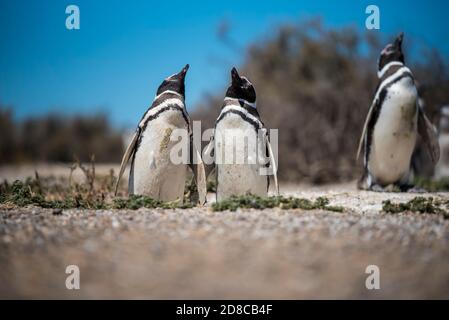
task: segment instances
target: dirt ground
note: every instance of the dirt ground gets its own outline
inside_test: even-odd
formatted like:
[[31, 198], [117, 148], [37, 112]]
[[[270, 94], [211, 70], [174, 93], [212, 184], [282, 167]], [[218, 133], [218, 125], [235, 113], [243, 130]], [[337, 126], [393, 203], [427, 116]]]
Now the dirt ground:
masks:
[[[333, 205], [340, 205], [346, 208], [344, 213], [315, 210], [311, 211], [274, 209], [213, 212], [209, 207], [188, 209], [90, 210], [65, 210], [60, 214], [54, 214], [53, 210], [33, 207], [18, 209], [0, 209], [0, 298], [60, 298], [64, 299], [95, 298], [178, 298], [185, 299], [208, 298], [286, 298], [290, 299], [313, 298], [449, 298], [449, 221], [438, 215], [411, 213], [389, 214], [381, 212], [382, 200], [405, 201], [417, 196], [409, 193], [376, 193], [356, 190], [354, 183], [316, 187], [281, 185], [281, 194], [314, 199], [319, 196], [327, 196]], [[380, 270], [380, 290], [368, 290], [365, 286], [366, 275], [365, 270], [368, 265], [377, 265]], [[67, 275], [65, 271], [68, 265], [77, 265], [80, 270], [80, 290], [67, 290], [65, 284]], [[0, 168], [0, 179], [22, 178], [33, 173], [30, 169]], [[448, 198], [448, 193], [424, 194], [439, 198]], [[43, 175], [56, 172], [54, 168], [49, 167], [47, 172], [42, 168], [38, 171]]]

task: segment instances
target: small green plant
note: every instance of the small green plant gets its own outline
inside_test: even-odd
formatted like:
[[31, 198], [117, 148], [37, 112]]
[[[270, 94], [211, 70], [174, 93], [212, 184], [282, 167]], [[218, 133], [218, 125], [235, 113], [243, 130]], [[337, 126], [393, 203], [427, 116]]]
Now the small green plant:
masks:
[[186, 202], [182, 204], [178, 201], [166, 202], [161, 201], [148, 197], [136, 195], [132, 195], [128, 198], [117, 198], [113, 200], [112, 209], [125, 209], [136, 210], [143, 207], [146, 208], [160, 208], [167, 209], [186, 208], [190, 208], [194, 207], [194, 204], [190, 202]]
[[98, 209], [106, 208], [106, 204], [102, 199], [92, 198], [85, 198], [78, 194], [68, 194], [62, 199], [47, 199], [42, 190], [40, 185], [38, 188], [36, 180], [27, 179], [26, 182], [16, 181], [11, 185], [6, 182], [3, 183], [0, 193], [0, 203], [7, 203], [22, 207], [30, 205], [39, 206], [45, 208], [58, 208], [62, 209], [75, 208]]
[[6, 188], [7, 192], [2, 196], [3, 202], [9, 202], [14, 204], [18, 206], [26, 206], [32, 204], [36, 204], [41, 205], [46, 204], [42, 194], [32, 192], [32, 185], [28, 183], [23, 183], [19, 181], [15, 181], [12, 185]]
[[32, 205], [39, 206], [44, 208], [63, 209], [77, 208], [86, 209], [128, 209], [135, 210], [142, 207], [149, 208], [164, 208], [168, 209], [181, 208], [190, 208], [195, 206], [191, 201], [185, 201], [182, 205], [180, 201], [166, 202], [159, 201], [148, 197], [134, 195], [127, 198], [118, 198], [108, 201], [102, 195], [96, 196], [87, 196], [80, 193], [68, 193], [60, 199], [48, 199], [41, 193], [33, 191], [34, 180], [27, 180], [28, 182], [15, 181], [11, 186], [5, 181], [0, 188], [0, 203], [11, 204], [21, 207]]
[[184, 202], [187, 203], [198, 203], [199, 197], [198, 190], [193, 175], [187, 180], [187, 181], [185, 185], [184, 194]]
[[[198, 192], [192, 177], [186, 185], [183, 204], [179, 201], [167, 202], [158, 201], [148, 197], [138, 196], [132, 196], [128, 198], [112, 198], [116, 178], [113, 170], [111, 169], [108, 175], [100, 176], [96, 176], [95, 163], [95, 157], [92, 155], [90, 166], [86, 166], [76, 159], [70, 170], [69, 178], [65, 179], [61, 177], [57, 178], [53, 176], [41, 178], [36, 171], [34, 178], [28, 178], [24, 181], [16, 181], [11, 184], [6, 181], [0, 184], [0, 204], [11, 205], [22, 207], [30, 205], [39, 206], [44, 208], [63, 209], [77, 208], [86, 209], [111, 209], [115, 208], [124, 209], [137, 209], [142, 207], [151, 208], [189, 208], [194, 207], [198, 200]], [[83, 173], [85, 178], [83, 182], [76, 182], [72, 181], [72, 173], [79, 168]]]
[[415, 186], [426, 190], [427, 191], [432, 192], [445, 191], [449, 191], [449, 178], [443, 178], [435, 180], [425, 177], [416, 177], [413, 182]]
[[394, 203], [388, 200], [382, 202], [382, 209], [384, 212], [393, 213], [393, 214], [403, 212], [414, 212], [425, 213], [442, 214], [445, 218], [449, 218], [449, 213], [447, 209], [449, 205], [449, 201], [444, 201], [435, 199], [432, 197], [416, 197], [407, 202], [398, 203]]
[[216, 192], [216, 187], [217, 187], [216, 183], [216, 179], [214, 178], [209, 178], [207, 181], [207, 192]]
[[227, 210], [234, 211], [240, 208], [247, 208], [262, 209], [278, 207], [282, 209], [300, 209], [309, 210], [320, 209], [338, 212], [343, 212], [345, 208], [338, 206], [329, 206], [329, 200], [324, 197], [320, 197], [313, 201], [304, 198], [284, 197], [280, 196], [262, 197], [251, 195], [246, 195], [244, 196], [233, 196], [225, 200], [214, 203], [212, 206], [213, 211], [222, 211]]

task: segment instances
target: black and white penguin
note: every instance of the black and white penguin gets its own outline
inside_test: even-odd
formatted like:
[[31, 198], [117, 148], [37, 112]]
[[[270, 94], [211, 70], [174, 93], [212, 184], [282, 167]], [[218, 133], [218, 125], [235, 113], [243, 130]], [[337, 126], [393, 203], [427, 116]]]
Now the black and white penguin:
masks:
[[[151, 106], [145, 113], [141, 119], [134, 135], [123, 157], [116, 187], [116, 191], [122, 175], [129, 160], [131, 159], [131, 164], [129, 178], [129, 194], [144, 195], [161, 201], [172, 201], [179, 200], [182, 204], [185, 185], [187, 166], [188, 164], [193, 170], [199, 193], [199, 200], [202, 205], [205, 201], [206, 193], [206, 186], [204, 166], [200, 156], [192, 141], [190, 118], [185, 107], [185, 77], [190, 65], [186, 65], [180, 72], [165, 79], [158, 88], [156, 96]], [[184, 130], [187, 139], [185, 148], [189, 153], [186, 161], [171, 160], [171, 152], [173, 147], [181, 142], [173, 141], [172, 134], [175, 130]], [[192, 161], [194, 152], [196, 154], [197, 164]]]
[[251, 194], [261, 196], [267, 196], [269, 185], [269, 172], [264, 172], [270, 163], [275, 182], [276, 192], [278, 192], [276, 165], [266, 128], [260, 118], [256, 105], [256, 93], [253, 85], [246, 77], [240, 76], [235, 67], [231, 71], [232, 82], [227, 90], [223, 105], [215, 124], [214, 136], [205, 150], [205, 154], [213, 156], [213, 166], [206, 166], [207, 175], [215, 168], [217, 183], [216, 200], [220, 201], [234, 195], [240, 195]]
[[449, 105], [444, 105], [446, 106], [441, 107], [440, 111], [439, 132], [439, 143], [441, 150], [441, 156], [436, 166], [434, 178], [439, 179], [445, 179], [449, 178]]
[[396, 186], [403, 190], [407, 190], [411, 188], [410, 164], [418, 133], [420, 134], [429, 151], [431, 157], [434, 164], [439, 160], [439, 148], [436, 133], [433, 126], [426, 116], [419, 104], [417, 90], [412, 72], [405, 66], [402, 48], [403, 34], [401, 33], [395, 40], [393, 44], [388, 44], [381, 52], [378, 64], [378, 71], [379, 83], [372, 103], [367, 116], [358, 148], [357, 159], [361, 151], [362, 145], [364, 145], [364, 173], [357, 186], [361, 189], [381, 191], [391, 185]]

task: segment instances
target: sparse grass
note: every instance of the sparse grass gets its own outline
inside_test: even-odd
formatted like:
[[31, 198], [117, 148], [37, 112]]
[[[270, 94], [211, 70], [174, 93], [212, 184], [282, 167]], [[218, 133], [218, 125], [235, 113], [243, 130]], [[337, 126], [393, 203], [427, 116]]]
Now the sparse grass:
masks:
[[267, 198], [251, 195], [247, 195], [243, 196], [233, 196], [228, 199], [212, 204], [213, 211], [220, 211], [229, 210], [234, 211], [240, 208], [249, 208], [260, 209], [273, 208], [277, 207], [283, 209], [302, 209], [307, 210], [320, 209], [338, 212], [343, 212], [345, 208], [338, 206], [329, 206], [329, 200], [324, 197], [320, 197], [313, 201], [303, 198], [285, 197], [279, 196], [265, 197]]
[[1, 185], [0, 192], [0, 203], [24, 207], [30, 205], [39, 206], [44, 208], [63, 209], [77, 208], [84, 209], [128, 209], [135, 210], [142, 207], [149, 208], [163, 208], [167, 209], [182, 208], [190, 208], [194, 206], [193, 202], [185, 201], [182, 205], [180, 201], [166, 202], [155, 200], [149, 197], [139, 196], [134, 195], [127, 198], [111, 198], [103, 193], [98, 193], [93, 192], [88, 194], [82, 193], [78, 187], [73, 190], [66, 190], [64, 195], [47, 194], [45, 191], [36, 191], [36, 180], [29, 178], [26, 182], [16, 181], [11, 185], [5, 182]]
[[195, 206], [192, 202], [185, 202], [181, 205], [180, 201], [164, 202], [148, 197], [135, 195], [133, 195], [128, 198], [118, 198], [113, 200], [112, 208], [117, 209], [125, 209], [136, 210], [143, 207], [146, 208], [153, 208], [174, 209], [179, 208], [183, 209], [187, 208], [191, 208]]
[[1, 190], [1, 194], [0, 198], [1, 202], [9, 202], [14, 204], [18, 206], [25, 206], [33, 204], [43, 205], [45, 201], [41, 194], [37, 194], [32, 191], [33, 186], [31, 183], [25, 184], [19, 181], [15, 181], [11, 186], [6, 182], [2, 184]]
[[[186, 186], [183, 204], [179, 201], [167, 202], [158, 201], [148, 197], [140, 196], [131, 196], [128, 198], [119, 198], [113, 197], [113, 192], [116, 179], [113, 169], [109, 173], [109, 175], [97, 176], [95, 172], [95, 167], [94, 158], [92, 157], [90, 165], [86, 166], [77, 160], [70, 169], [69, 179], [58, 178], [54, 177], [47, 177], [43, 179], [36, 173], [34, 178], [29, 178], [24, 181], [16, 181], [11, 184], [5, 181], [0, 185], [0, 205], [24, 207], [30, 205], [39, 206], [44, 208], [63, 209], [77, 208], [84, 209], [130, 209], [134, 210], [142, 207], [151, 208], [189, 208], [195, 206], [198, 200], [196, 186], [193, 181], [189, 181]], [[72, 173], [78, 169], [82, 171], [85, 179], [82, 183], [72, 181]]]
[[416, 177], [413, 182], [416, 187], [422, 188], [430, 192], [449, 191], [449, 178], [443, 178], [436, 180], [431, 179], [426, 177]]
[[[0, 186], [0, 205], [24, 207], [31, 205], [55, 209], [69, 209], [73, 208], [86, 209], [124, 209], [135, 210], [141, 208], [157, 208], [170, 209], [195, 207], [198, 200], [197, 188], [192, 178], [187, 181], [183, 201], [164, 202], [143, 196], [113, 197], [113, 187], [116, 180], [113, 170], [106, 176], [95, 176], [95, 167], [93, 162], [89, 168], [77, 163], [71, 169], [72, 173], [77, 167], [81, 169], [85, 176], [84, 182], [79, 183], [73, 182], [71, 178], [67, 179], [52, 177], [41, 178], [36, 172], [35, 178], [29, 178], [24, 181], [16, 181], [11, 184], [5, 181]], [[261, 209], [278, 207], [284, 209], [293, 209], [298, 208], [307, 210], [320, 209], [341, 212], [345, 209], [341, 207], [330, 206], [327, 198], [321, 197], [313, 201], [306, 199], [290, 197], [268, 197], [264, 198], [248, 195], [247, 196], [235, 197], [212, 205], [213, 211], [232, 210], [239, 208], [252, 208]]]
[[383, 205], [382, 209], [384, 212], [393, 213], [393, 214], [403, 212], [415, 212], [424, 213], [439, 214], [443, 215], [445, 219], [449, 219], [449, 201], [438, 200], [431, 197], [416, 197], [407, 202], [398, 203], [394, 203], [389, 200], [383, 201], [382, 204]]
[[216, 192], [216, 179], [214, 178], [210, 178], [209, 176], [209, 179], [207, 181], [207, 192]]
[[191, 177], [186, 181], [184, 193], [184, 203], [189, 203], [194, 204], [198, 203], [199, 197], [198, 190], [192, 174]]
[[16, 181], [11, 185], [5, 182], [2, 185], [0, 192], [0, 203], [6, 204], [10, 204], [21, 207], [32, 205], [39, 206], [45, 208], [57, 208], [62, 209], [75, 208], [98, 209], [105, 209], [107, 206], [103, 198], [95, 196], [87, 197], [80, 193], [74, 192], [69, 192], [63, 197], [59, 197], [55, 194], [51, 195], [47, 195], [43, 190], [36, 190], [34, 186], [37, 185], [36, 180], [28, 179], [24, 182]]

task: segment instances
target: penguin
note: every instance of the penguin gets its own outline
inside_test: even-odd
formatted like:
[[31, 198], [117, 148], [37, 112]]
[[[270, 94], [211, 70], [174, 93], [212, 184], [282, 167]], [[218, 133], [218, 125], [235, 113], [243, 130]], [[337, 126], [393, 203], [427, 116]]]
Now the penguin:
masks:
[[[119, 183], [127, 164], [131, 158], [128, 189], [130, 195], [142, 195], [166, 202], [171, 201], [178, 201], [183, 202], [183, 198], [188, 164], [192, 170], [198, 189], [200, 204], [204, 204], [206, 195], [206, 184], [204, 166], [199, 153], [193, 143], [190, 120], [185, 105], [185, 77], [189, 67], [188, 63], [180, 72], [166, 78], [159, 87], [153, 102], [141, 119], [121, 162], [121, 166], [115, 190], [116, 195]], [[186, 161], [173, 161], [170, 156], [172, 149], [179, 143], [186, 143], [185, 149], [189, 154]], [[172, 134], [177, 129], [186, 131], [187, 141], [173, 141]]]
[[358, 183], [359, 189], [379, 191], [386, 191], [389, 186], [397, 187], [402, 191], [412, 190], [411, 177], [411, 159], [415, 146], [418, 134], [422, 137], [434, 165], [439, 159], [439, 147], [435, 130], [420, 105], [414, 77], [409, 68], [405, 66], [404, 55], [402, 51], [403, 33], [401, 33], [392, 44], [388, 44], [381, 52], [378, 62], [378, 74], [379, 82], [362, 131], [357, 154], [357, 160], [364, 145], [364, 172]]
[[204, 153], [212, 159], [211, 164], [206, 164], [206, 177], [215, 170], [216, 180], [216, 201], [221, 201], [232, 196], [251, 194], [259, 196], [267, 196], [269, 185], [269, 174], [265, 171], [270, 163], [274, 176], [276, 192], [279, 193], [277, 178], [277, 169], [267, 131], [261, 119], [256, 106], [256, 93], [253, 85], [245, 76], [240, 76], [236, 68], [231, 69], [231, 83], [227, 90], [220, 113], [215, 123], [214, 134]]
[[441, 150], [441, 156], [436, 166], [434, 178], [437, 179], [445, 179], [449, 178], [449, 105], [445, 105], [440, 108], [439, 134], [439, 143]]

